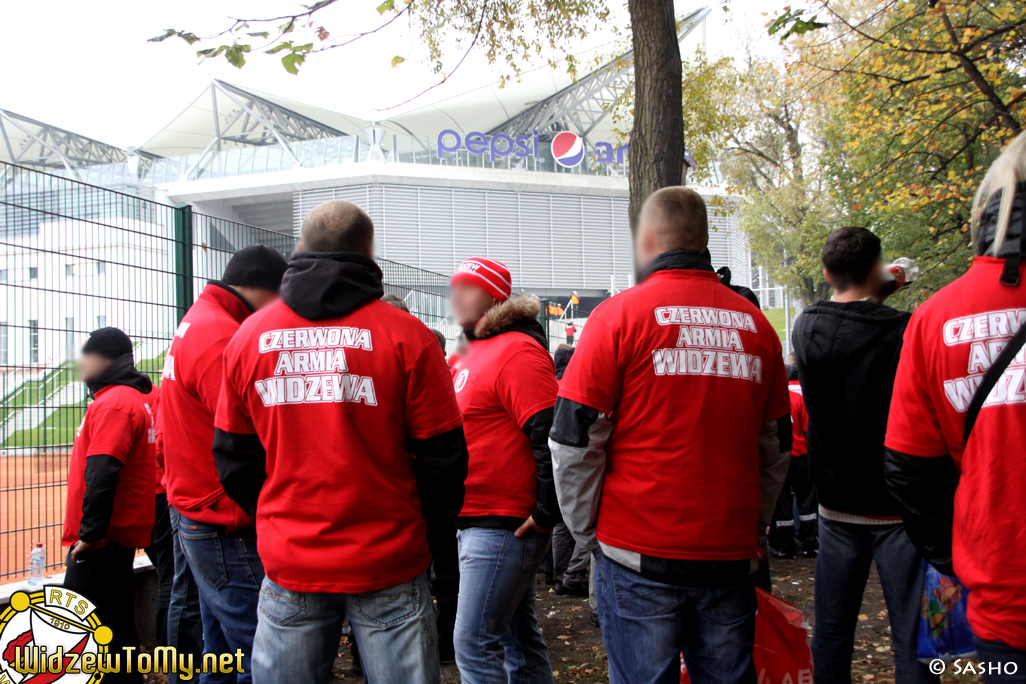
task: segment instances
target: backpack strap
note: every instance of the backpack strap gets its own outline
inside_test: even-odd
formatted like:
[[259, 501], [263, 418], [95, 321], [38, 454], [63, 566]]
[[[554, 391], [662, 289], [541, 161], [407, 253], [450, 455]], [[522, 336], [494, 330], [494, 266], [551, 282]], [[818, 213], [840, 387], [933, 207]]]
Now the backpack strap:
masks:
[[1020, 213], [1020, 232], [1019, 249], [1016, 254], [1008, 255], [1005, 259], [1004, 269], [1000, 278], [1001, 284], [1012, 287], [1017, 287], [1020, 283], [1019, 272], [1019, 268], [1022, 257], [1026, 254], [1026, 201], [1024, 201], [1024, 205]]
[[987, 371], [972, 398], [965, 417], [964, 430], [964, 438], [966, 445], [981, 408], [1002, 375], [1016, 355], [1026, 343], [1026, 323], [1023, 323], [1015, 335], [1011, 338], [998, 357]]

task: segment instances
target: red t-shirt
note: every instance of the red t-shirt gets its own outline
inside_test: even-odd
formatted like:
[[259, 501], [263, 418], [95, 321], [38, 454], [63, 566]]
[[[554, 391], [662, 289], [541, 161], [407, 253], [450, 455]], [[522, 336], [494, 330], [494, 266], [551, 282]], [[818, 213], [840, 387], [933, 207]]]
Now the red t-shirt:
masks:
[[522, 429], [527, 420], [537, 413], [554, 405], [557, 391], [553, 361], [539, 343], [523, 332], [507, 332], [488, 339], [472, 341], [453, 381], [457, 400], [463, 416], [469, 455], [469, 465], [462, 516], [505, 516], [527, 519], [536, 506], [536, 467], [531, 442]]
[[257, 434], [266, 451], [266, 480], [259, 496], [256, 522], [259, 554], [270, 579], [292, 591], [358, 593], [386, 588], [408, 581], [426, 569], [430, 555], [408, 439], [425, 439], [457, 428], [462, 421], [449, 372], [435, 336], [416, 317], [375, 299], [343, 317], [316, 321], [306, 320], [278, 301], [248, 318], [225, 351], [224, 387], [214, 425], [230, 433]]
[[790, 400], [793, 438], [791, 457], [806, 455], [807, 451], [806, 433], [808, 429], [808, 416], [805, 406], [801, 387], [799, 381], [793, 380], [788, 382], [788, 387]]
[[82, 507], [86, 489], [85, 474], [87, 457], [108, 454], [124, 463], [119, 472], [112, 514], [106, 537], [128, 548], [144, 548], [149, 546], [155, 519], [154, 483], [155, 479], [155, 429], [148, 395], [128, 386], [112, 385], [99, 390], [86, 412], [75, 440], [69, 465], [68, 486], [62, 541], [65, 546], [77, 542], [82, 516]]
[[223, 351], [251, 310], [240, 297], [218, 285], [208, 284], [184, 317], [177, 330], [165, 360], [162, 379], [163, 393], [159, 427], [169, 503], [188, 518], [211, 525], [224, 525], [229, 531], [252, 526], [249, 516], [226, 495], [219, 479], [213, 457], [214, 420], [223, 380]]
[[[980, 411], [968, 444], [963, 445], [965, 413], [977, 386], [1008, 340], [1026, 321], [1026, 286], [1008, 287], [998, 283], [1005, 260], [978, 256], [967, 273], [925, 301], [914, 313], [906, 331], [892, 399], [885, 445], [892, 450], [920, 457], [952, 456], [962, 472], [955, 497], [953, 555], [955, 574], [970, 589], [968, 618], [977, 638], [997, 640], [1026, 651], [1026, 537], [1023, 533], [1026, 511], [1026, 352], [1020, 350]], [[1020, 267], [1020, 277], [1026, 281], [1026, 265]]]
[[760, 492], [759, 432], [762, 425], [790, 413], [785, 370], [778, 336], [758, 308], [720, 283], [715, 273], [692, 270], [669, 270], [655, 272], [645, 282], [602, 303], [592, 314], [565, 373], [559, 395], [609, 414], [615, 426], [606, 447], [607, 461], [596, 533], [599, 541], [629, 551], [669, 559], [730, 560], [756, 557]]
[[567, 336], [573, 335], [575, 334], [577, 330], [575, 326], [574, 325], [570, 325], [565, 327], [565, 332]]

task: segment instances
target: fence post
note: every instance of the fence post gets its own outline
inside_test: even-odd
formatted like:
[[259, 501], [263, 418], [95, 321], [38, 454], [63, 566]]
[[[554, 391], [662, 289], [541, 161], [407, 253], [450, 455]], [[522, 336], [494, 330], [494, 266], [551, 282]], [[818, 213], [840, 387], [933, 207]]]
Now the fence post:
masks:
[[177, 323], [181, 321], [193, 301], [193, 216], [192, 207], [187, 204], [174, 206], [174, 250], [175, 296], [177, 315]]

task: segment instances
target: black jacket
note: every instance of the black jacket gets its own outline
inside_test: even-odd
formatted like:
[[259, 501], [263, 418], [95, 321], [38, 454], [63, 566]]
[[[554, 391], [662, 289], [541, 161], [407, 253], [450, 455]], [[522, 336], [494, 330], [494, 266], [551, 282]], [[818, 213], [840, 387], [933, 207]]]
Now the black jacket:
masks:
[[[373, 260], [361, 254], [347, 252], [327, 253], [295, 252], [282, 281], [281, 295], [285, 304], [299, 315], [310, 320], [322, 320], [342, 317], [383, 295], [382, 272]], [[468, 461], [468, 453], [462, 426], [431, 438], [409, 440], [407, 448], [415, 457], [414, 464], [422, 512], [426, 522], [429, 545], [434, 556], [446, 553], [456, 517], [462, 508]], [[228, 496], [236, 502], [255, 520], [258, 497], [266, 476], [266, 452], [256, 435], [229, 433], [215, 428], [213, 452], [220, 480]]]
[[898, 516], [901, 510], [887, 492], [884, 483], [884, 441], [892, 391], [904, 333], [911, 315], [872, 301], [841, 303], [820, 300], [802, 312], [795, 321], [792, 340], [797, 359], [798, 374], [809, 418], [807, 438], [810, 469], [820, 503], [827, 509], [864, 516]]

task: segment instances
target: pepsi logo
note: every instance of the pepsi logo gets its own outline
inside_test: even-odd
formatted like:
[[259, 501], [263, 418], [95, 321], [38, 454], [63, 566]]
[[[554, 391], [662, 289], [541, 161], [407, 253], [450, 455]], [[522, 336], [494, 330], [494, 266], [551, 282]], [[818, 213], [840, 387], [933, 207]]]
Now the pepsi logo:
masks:
[[584, 158], [585, 153], [584, 142], [582, 138], [574, 133], [568, 131], [564, 131], [556, 135], [552, 142], [552, 153], [556, 163], [566, 168], [572, 168], [578, 166]]

